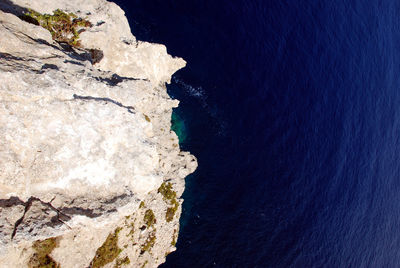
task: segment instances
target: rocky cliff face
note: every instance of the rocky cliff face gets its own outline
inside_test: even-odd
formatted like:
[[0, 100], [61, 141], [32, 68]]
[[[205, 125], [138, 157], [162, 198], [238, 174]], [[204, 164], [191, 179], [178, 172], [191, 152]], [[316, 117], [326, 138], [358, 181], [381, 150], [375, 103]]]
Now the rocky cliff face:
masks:
[[[177, 136], [170, 129], [172, 108], [178, 106], [178, 101], [170, 98], [166, 92], [165, 84], [173, 73], [185, 65], [184, 60], [167, 55], [165, 46], [137, 41], [131, 33], [123, 11], [116, 4], [103, 0], [33, 0], [1, 0], [0, 5], [0, 226], [0, 267], [87, 267], [155, 267], [165, 261], [165, 256], [174, 250], [179, 228], [184, 178], [196, 169], [197, 163], [193, 155], [180, 151]], [[83, 18], [92, 25], [79, 34], [79, 47], [56, 41], [49, 30], [39, 26], [37, 22], [26, 16], [31, 10], [43, 14], [52, 14], [57, 8], [74, 19]]]

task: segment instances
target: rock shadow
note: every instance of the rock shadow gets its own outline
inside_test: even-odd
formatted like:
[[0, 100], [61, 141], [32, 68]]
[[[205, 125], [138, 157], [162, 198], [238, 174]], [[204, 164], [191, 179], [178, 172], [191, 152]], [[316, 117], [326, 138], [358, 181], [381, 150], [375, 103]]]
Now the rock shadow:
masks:
[[10, 13], [21, 18], [22, 17], [27, 13], [29, 12], [29, 9], [22, 7], [16, 4], [9, 0], [1, 0], [0, 3], [0, 10], [6, 13]]

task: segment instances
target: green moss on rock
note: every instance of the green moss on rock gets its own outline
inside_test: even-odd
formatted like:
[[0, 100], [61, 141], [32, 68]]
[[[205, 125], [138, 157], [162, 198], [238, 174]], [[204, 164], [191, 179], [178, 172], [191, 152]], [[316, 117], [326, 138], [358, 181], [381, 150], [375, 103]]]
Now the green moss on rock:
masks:
[[174, 231], [172, 239], [171, 244], [171, 245], [175, 247], [176, 245], [176, 237], [177, 239], [176, 234], [177, 230], [175, 228]]
[[60, 266], [50, 255], [52, 251], [56, 248], [58, 244], [56, 238], [48, 238], [50, 239], [34, 241], [36, 242], [33, 243], [33, 248], [35, 252], [31, 258], [28, 265], [31, 268], [59, 268]]
[[163, 196], [164, 200], [167, 200], [171, 202], [172, 200], [176, 199], [176, 192], [172, 190], [172, 185], [169, 181], [168, 183], [164, 182], [163, 182], [160, 187], [159, 186], [158, 193], [159, 193]]
[[167, 209], [166, 216], [166, 220], [167, 222], [171, 222], [173, 219], [175, 215], [175, 214], [179, 207], [179, 203], [178, 203], [175, 198], [175, 200], [172, 201], [173, 205], [172, 207], [168, 207]]
[[109, 234], [107, 238], [101, 247], [97, 249], [95, 256], [92, 261], [91, 263], [91, 267], [93, 268], [102, 267], [107, 264], [111, 262], [118, 257], [118, 256], [121, 252], [123, 250], [119, 248], [118, 243], [118, 236], [121, 229], [122, 228], [117, 228], [113, 233]]
[[179, 207], [179, 203], [177, 200], [176, 196], [177, 196], [176, 192], [172, 189], [172, 185], [169, 181], [168, 183], [164, 182], [163, 182], [159, 188], [158, 191], [163, 197], [164, 200], [172, 206], [167, 208], [166, 217], [166, 221], [168, 222], [172, 221]]
[[145, 223], [147, 227], [151, 227], [152, 226], [156, 223], [156, 219], [154, 213], [151, 209], [147, 209], [149, 210], [146, 210], [144, 217], [144, 223]]
[[129, 227], [130, 231], [129, 230], [128, 236], [133, 236], [134, 234], [135, 229], [134, 222], [131, 222], [128, 227]]

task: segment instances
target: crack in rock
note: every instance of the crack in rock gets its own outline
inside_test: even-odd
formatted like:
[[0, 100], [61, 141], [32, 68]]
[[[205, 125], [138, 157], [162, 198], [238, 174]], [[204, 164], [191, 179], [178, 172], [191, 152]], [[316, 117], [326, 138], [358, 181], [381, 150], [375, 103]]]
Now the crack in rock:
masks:
[[[31, 197], [25, 202], [16, 197], [13, 197], [14, 201], [13, 200], [14, 204], [18, 204], [26, 206], [23, 214], [22, 217], [15, 222], [13, 231], [11, 235], [11, 240], [15, 237], [17, 230], [20, 225], [24, 220], [27, 213], [30, 209], [34, 201], [40, 202], [42, 205], [46, 206], [57, 213], [57, 220], [63, 224], [65, 224], [69, 229], [70, 227], [64, 222], [72, 218], [66, 214], [65, 214], [53, 206], [51, 203], [54, 199], [49, 202], [45, 202], [35, 197]], [[0, 200], [0, 204], [5, 203], [7, 203], [7, 200]]]

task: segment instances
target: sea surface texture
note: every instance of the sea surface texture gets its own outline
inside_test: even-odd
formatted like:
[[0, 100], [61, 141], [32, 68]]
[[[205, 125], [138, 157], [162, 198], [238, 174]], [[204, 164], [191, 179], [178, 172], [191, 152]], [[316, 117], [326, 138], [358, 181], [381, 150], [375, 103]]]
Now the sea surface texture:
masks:
[[182, 148], [198, 156], [198, 170], [186, 179], [185, 199], [177, 251], [168, 256], [165, 267], [400, 267], [400, 10], [400, 2], [391, 0], [316, 1], [214, 0], [116, 0], [127, 13], [134, 34], [138, 39], [165, 44], [170, 54], [185, 58], [188, 66], [174, 75], [168, 94], [182, 101], [173, 118], [175, 132], [179, 132]]

